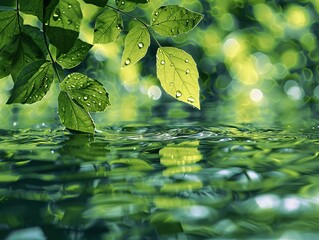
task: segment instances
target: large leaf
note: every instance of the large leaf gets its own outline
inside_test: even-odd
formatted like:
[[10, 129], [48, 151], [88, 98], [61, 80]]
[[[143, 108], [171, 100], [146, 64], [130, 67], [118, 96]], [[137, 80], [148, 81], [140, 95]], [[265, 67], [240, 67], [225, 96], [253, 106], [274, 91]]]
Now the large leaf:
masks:
[[116, 4], [118, 8], [119, 9], [125, 12], [128, 12], [134, 10], [134, 8], [135, 8], [137, 4], [141, 3], [142, 4], [148, 3], [150, 1], [148, 0], [116, 0]]
[[[0, 50], [5, 46], [10, 43], [10, 42], [14, 35], [15, 35], [19, 33], [19, 28], [17, 12], [15, 11], [7, 11], [3, 12], [0, 12]], [[21, 23], [22, 25], [22, 20], [20, 17]]]
[[127, 66], [130, 66], [134, 64], [144, 57], [147, 52], [148, 48], [150, 45], [150, 35], [146, 27], [136, 27], [129, 31], [129, 32], [126, 37], [124, 46], [124, 50], [122, 58], [122, 64], [121, 62], [122, 68], [123, 68]]
[[66, 92], [61, 91], [58, 97], [58, 114], [64, 126], [69, 129], [72, 130], [83, 132], [94, 133], [95, 126], [93, 121], [89, 113], [85, 111], [82, 107], [78, 106], [70, 97]]
[[25, 13], [28, 14], [32, 15], [37, 16], [39, 20], [43, 21], [43, 0], [21, 0], [23, 1], [19, 1], [20, 6], [20, 10]]
[[97, 81], [86, 76], [80, 73], [72, 73], [65, 78], [60, 84], [61, 90], [67, 92], [74, 102], [76, 102], [78, 106], [80, 106], [87, 111], [90, 112], [104, 111], [106, 107], [110, 105], [109, 101], [108, 94], [102, 84]]
[[45, 95], [49, 89], [53, 80], [54, 76], [54, 72], [52, 68], [52, 64], [48, 61], [37, 61], [30, 64], [23, 69], [20, 73], [14, 86], [12, 94], [6, 104], [17, 103], [24, 103], [31, 104], [35, 102], [40, 101]]
[[92, 45], [89, 44], [79, 39], [77, 39], [74, 44], [72, 48], [66, 53], [60, 54], [58, 55], [57, 62], [64, 68], [69, 69], [74, 67], [80, 64], [84, 59], [88, 53], [92, 46]]
[[82, 14], [81, 10], [80, 5], [77, 0], [65, 0], [59, 1], [56, 5], [56, 1], [52, 1], [52, 3], [48, 8], [48, 10], [52, 14], [48, 17], [46, 17], [46, 21], [44, 29], [46, 33], [49, 38], [51, 44], [58, 48], [61, 52], [66, 53], [71, 49], [79, 35], [79, 30], [82, 18]]
[[26, 66], [35, 61], [41, 60], [45, 60], [47, 53], [42, 51], [46, 51], [43, 38], [40, 29], [34, 27], [28, 26], [24, 26], [20, 35], [16, 36], [14, 41], [12, 43], [12, 48], [15, 48], [15, 53], [13, 57], [11, 72], [12, 77], [15, 82], [21, 70]]
[[103, 7], [107, 4], [108, 0], [84, 0], [85, 3], [92, 4], [99, 7]]
[[106, 44], [115, 41], [118, 37], [123, 28], [123, 21], [121, 16], [117, 11], [113, 10], [106, 10], [100, 15], [98, 17], [95, 24], [94, 36], [94, 40], [92, 41], [95, 43]]
[[173, 36], [187, 32], [194, 28], [200, 21], [204, 16], [198, 13], [193, 12], [185, 8], [175, 5], [170, 5], [168, 6], [163, 6], [154, 11], [152, 15], [151, 21], [151, 25], [154, 30], [159, 34], [166, 37]]
[[180, 101], [187, 103], [200, 109], [199, 94], [199, 88], [198, 79], [199, 75], [197, 69], [196, 64], [191, 55], [180, 49], [175, 48], [171, 47], [162, 47], [158, 49], [157, 54], [156, 66], [157, 70], [157, 76], [160, 81], [163, 88], [167, 93], [175, 98]]

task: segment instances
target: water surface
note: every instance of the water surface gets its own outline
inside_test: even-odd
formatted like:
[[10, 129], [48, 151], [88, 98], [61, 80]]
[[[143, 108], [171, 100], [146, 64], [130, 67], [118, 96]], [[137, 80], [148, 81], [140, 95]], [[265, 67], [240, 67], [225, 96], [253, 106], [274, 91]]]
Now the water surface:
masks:
[[319, 170], [318, 143], [319, 129], [311, 126], [307, 129], [271, 128], [263, 129], [248, 125], [205, 127], [187, 126], [183, 127], [141, 126], [133, 125], [104, 128], [94, 136], [71, 134], [60, 129], [56, 130], [45, 129], [35, 130], [0, 130], [0, 239], [159, 239], [254, 239], [258, 238], [283, 239], [313, 239], [319, 235]]

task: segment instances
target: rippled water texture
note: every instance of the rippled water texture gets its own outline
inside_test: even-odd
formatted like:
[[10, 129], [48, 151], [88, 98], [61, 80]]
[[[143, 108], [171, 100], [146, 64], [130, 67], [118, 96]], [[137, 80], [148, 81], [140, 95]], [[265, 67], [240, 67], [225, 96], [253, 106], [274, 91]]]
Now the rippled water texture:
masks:
[[159, 127], [119, 127], [107, 128], [93, 136], [71, 134], [61, 130], [42, 130], [36, 131], [0, 130], [0, 239], [7, 239], [104, 239], [254, 239], [259, 238], [304, 239], [314, 239], [319, 233], [319, 173], [318, 142], [319, 131], [316, 127], [306, 130], [259, 129], [251, 126], [235, 126], [167, 128]]

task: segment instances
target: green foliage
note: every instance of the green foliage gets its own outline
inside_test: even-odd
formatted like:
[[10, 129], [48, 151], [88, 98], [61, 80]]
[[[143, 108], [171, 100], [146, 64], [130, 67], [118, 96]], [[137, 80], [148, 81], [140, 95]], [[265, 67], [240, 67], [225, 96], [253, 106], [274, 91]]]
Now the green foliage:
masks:
[[25, 67], [20, 73], [14, 86], [12, 94], [9, 99], [7, 103], [26, 103], [31, 104], [38, 101], [42, 99], [49, 89], [54, 78], [54, 74], [51, 63], [48, 61], [43, 61], [41, 60], [33, 62]]
[[166, 92], [178, 100], [188, 103], [200, 109], [199, 96], [199, 92], [198, 79], [199, 75], [197, 69], [196, 64], [191, 55], [180, 49], [175, 48], [171, 47], [160, 47], [157, 52], [157, 59], [156, 63], [157, 69], [157, 75], [160, 81], [162, 86]]
[[122, 67], [123, 68], [127, 66], [130, 66], [136, 63], [142, 58], [144, 57], [147, 52], [148, 48], [150, 45], [150, 35], [146, 27], [136, 27], [129, 31], [129, 32], [126, 37], [124, 46], [124, 50], [121, 63]]
[[185, 8], [175, 5], [170, 6], [163, 6], [154, 11], [152, 15], [151, 21], [151, 25], [154, 30], [159, 34], [166, 37], [179, 35], [180, 34], [185, 33], [191, 30], [200, 22], [203, 17], [202, 15], [191, 11]]
[[[19, 103], [30, 104], [41, 100], [49, 90], [54, 79], [60, 80], [60, 91], [58, 99], [58, 113], [62, 123], [68, 129], [83, 132], [94, 133], [95, 126], [89, 112], [97, 112], [104, 111], [110, 104], [107, 91], [100, 82], [81, 73], [71, 73], [62, 81], [60, 75], [61, 69], [71, 69], [83, 62], [94, 44], [107, 44], [117, 40], [124, 29], [123, 14], [130, 27], [125, 40], [121, 63], [122, 68], [136, 64], [146, 55], [151, 42], [150, 36], [154, 38], [159, 47], [157, 54], [157, 76], [166, 92], [178, 100], [185, 102], [200, 109], [199, 94], [198, 73], [195, 61], [189, 54], [182, 50], [171, 47], [162, 47], [153, 34], [153, 30], [162, 36], [169, 37], [188, 32], [196, 26], [202, 18], [202, 15], [176, 5], [168, 6], [163, 6], [154, 11], [149, 24], [127, 13], [133, 10], [140, 4], [147, 4], [149, 0], [114, 0], [113, 5], [106, 0], [84, 0], [84, 4], [92, 4], [99, 8], [98, 16], [88, 20], [94, 23], [94, 30], [92, 34], [93, 43], [89, 43], [80, 39], [80, 28], [83, 17], [81, 6], [78, 0], [61, 0], [43, 1], [17, 0], [16, 11], [10, 10], [0, 12], [0, 78], [11, 75], [14, 85], [7, 104]], [[37, 17], [38, 23], [31, 26], [24, 24], [23, 17], [30, 15]]]
[[118, 37], [121, 31], [122, 31], [123, 21], [121, 16], [118, 11], [112, 10], [106, 10], [100, 15], [98, 17], [96, 21], [94, 32], [94, 43], [98, 43], [105, 44], [115, 41]]
[[56, 0], [52, 1], [48, 8], [52, 8], [52, 14], [48, 17], [46, 17], [45, 28], [46, 33], [50, 40], [50, 43], [57, 47], [61, 52], [66, 53], [71, 49], [79, 35], [79, 29], [81, 22], [82, 18], [82, 14], [81, 10], [80, 5], [76, 0], [66, 0], [60, 1]]
[[67, 92], [61, 91], [58, 98], [58, 111], [61, 121], [68, 129], [83, 132], [94, 133], [94, 127], [95, 129], [94, 123], [91, 117], [88, 112], [87, 112], [81, 107], [74, 102], [70, 97]]
[[138, 3], [139, 5], [139, 3], [144, 4], [150, 2], [147, 0], [116, 0], [116, 4], [119, 10], [121, 10], [125, 12], [128, 12], [134, 10]]
[[19, 33], [18, 22], [18, 17], [15, 11], [7, 11], [5, 12], [0, 12], [0, 36], [1, 34], [0, 43], [0, 49], [1, 49], [10, 42], [10, 41], [13, 37], [15, 35]]
[[89, 112], [93, 112], [104, 111], [109, 104], [108, 95], [103, 85], [96, 80], [90, 78], [80, 73], [72, 73], [65, 78], [60, 84], [60, 90], [68, 93], [68, 94], [75, 103], [85, 110]]
[[91, 4], [95, 5], [99, 7], [103, 7], [107, 4], [108, 0], [84, 0], [85, 3]]
[[61, 54], [63, 53], [58, 54], [58, 56], [57, 60], [58, 64], [64, 68], [69, 69], [73, 68], [80, 64], [85, 58], [92, 46], [92, 45], [82, 41], [83, 40], [77, 39], [71, 49], [66, 53]]

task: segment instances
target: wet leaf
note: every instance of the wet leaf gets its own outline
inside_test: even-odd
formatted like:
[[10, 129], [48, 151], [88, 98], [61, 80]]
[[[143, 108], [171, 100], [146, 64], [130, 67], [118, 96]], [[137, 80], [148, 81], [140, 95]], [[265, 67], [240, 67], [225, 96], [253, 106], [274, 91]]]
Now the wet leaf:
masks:
[[95, 24], [94, 34], [94, 38], [93, 42], [95, 43], [106, 44], [115, 41], [119, 36], [119, 35], [123, 28], [123, 23], [121, 15], [116, 11], [114, 10], [106, 10], [100, 15], [98, 17]]
[[60, 84], [61, 90], [67, 92], [70, 97], [71, 97], [73, 102], [76, 102], [76, 104], [84, 109], [89, 112], [93, 112], [104, 111], [106, 107], [110, 105], [109, 101], [108, 94], [102, 84], [96, 80], [90, 78], [80, 73], [72, 73], [65, 78]]
[[28, 14], [32, 15], [37, 16], [40, 21], [43, 21], [43, 0], [24, 0], [19, 2], [20, 6], [20, 10], [25, 13]]
[[50, 43], [57, 47], [61, 52], [65, 53], [69, 51], [73, 46], [75, 42], [79, 35], [79, 30], [82, 18], [82, 14], [81, 10], [80, 5], [77, 0], [66, 0], [62, 1], [58, 1], [58, 4], [56, 4], [56, 1], [52, 1], [49, 7], [51, 14], [46, 20], [44, 28], [46, 33], [50, 39]]
[[116, 4], [120, 10], [125, 11], [123, 12], [128, 12], [134, 10], [138, 3], [139, 4], [144, 4], [149, 2], [149, 0], [116, 0]]
[[75, 67], [81, 63], [84, 59], [88, 53], [92, 46], [92, 45], [82, 41], [83, 40], [77, 39], [74, 44], [74, 45], [67, 53], [59, 54], [58, 58], [57, 59], [58, 64], [62, 66], [64, 68], [69, 69]]
[[20, 73], [14, 86], [12, 94], [6, 104], [17, 103], [24, 103], [31, 104], [41, 100], [49, 90], [54, 77], [54, 75], [51, 63], [48, 61], [36, 61], [26, 66]]
[[[18, 21], [17, 12], [15, 11], [3, 11], [5, 12], [0, 12], [0, 51], [5, 45], [9, 44], [9, 43], [13, 37], [15, 35], [19, 33]], [[23, 20], [20, 17], [21, 21]]]
[[147, 28], [143, 27], [136, 27], [129, 31], [129, 32], [126, 37], [124, 46], [124, 50], [122, 58], [122, 64], [121, 62], [122, 68], [123, 68], [127, 66], [130, 66], [134, 64], [144, 57], [147, 52], [148, 48], [150, 45], [150, 36], [148, 31]]
[[107, 4], [108, 0], [84, 0], [85, 3], [92, 4], [99, 7], [103, 7]]
[[72, 100], [67, 92], [61, 91], [58, 97], [58, 114], [64, 126], [69, 129], [72, 130], [83, 132], [94, 133], [95, 126], [93, 121], [89, 113], [84, 110], [83, 108], [78, 105]]
[[151, 25], [154, 30], [159, 34], [166, 37], [179, 35], [180, 34], [185, 33], [193, 29], [200, 22], [203, 17], [201, 14], [194, 12], [182, 7], [175, 5], [170, 5], [168, 6], [163, 6], [154, 11], [152, 15], [151, 21]]
[[195, 61], [194, 60], [191, 55], [180, 49], [175, 48], [171, 47], [162, 47], [158, 49], [157, 54], [156, 66], [157, 70], [157, 76], [160, 81], [163, 88], [168, 94], [172, 96], [178, 100], [189, 104], [199, 109], [200, 109], [199, 94], [199, 89], [198, 78], [199, 76]]

